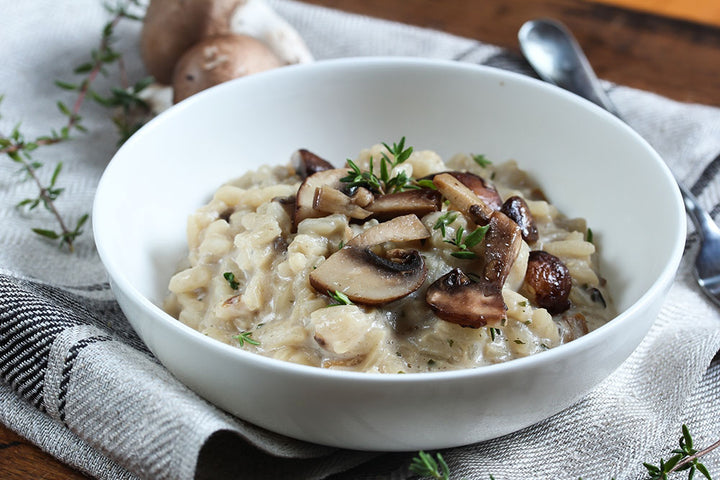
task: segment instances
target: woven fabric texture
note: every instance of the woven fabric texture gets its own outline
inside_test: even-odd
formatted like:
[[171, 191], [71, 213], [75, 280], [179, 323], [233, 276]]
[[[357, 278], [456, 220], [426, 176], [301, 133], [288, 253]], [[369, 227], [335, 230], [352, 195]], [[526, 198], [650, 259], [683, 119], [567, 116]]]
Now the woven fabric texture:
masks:
[[[26, 213], [14, 207], [21, 199], [35, 195], [34, 186], [17, 175], [17, 165], [0, 157], [0, 421], [61, 460], [94, 477], [108, 479], [274, 478], [311, 479], [411, 478], [408, 466], [415, 452], [390, 454], [346, 451], [304, 443], [264, 431], [216, 409], [183, 386], [156, 361], [130, 327], [113, 298], [89, 229], [77, 240], [75, 254], [67, 255], [29, 230], [53, 221], [46, 213]], [[675, 447], [682, 422], [690, 426], [698, 446], [710, 444], [720, 436], [720, 361], [712, 361], [720, 348], [720, 313], [697, 291], [690, 268], [697, 246], [697, 237], [690, 226], [686, 255], [659, 317], [644, 342], [624, 365], [578, 404], [537, 425], [499, 439], [442, 452], [456, 478], [477, 479], [582, 478], [642, 478], [642, 461], [657, 460]], [[41, 135], [64, 124], [64, 117], [54, 108], [58, 99], [70, 104], [75, 96], [52, 86], [53, 79], [72, 80], [72, 68], [85, 62], [108, 18], [101, 2], [94, 0], [13, 2], [1, 1], [4, 20], [0, 33], [0, 89], [6, 96], [0, 108], [0, 132], [7, 135], [19, 121], [28, 136]], [[299, 30], [317, 59], [385, 55], [447, 59], [496, 66], [532, 75], [524, 60], [497, 47], [433, 31], [340, 12], [287, 0], [272, 0], [271, 5]], [[609, 95], [630, 125], [647, 139], [717, 220], [720, 214], [720, 108], [679, 103], [642, 91], [606, 83]], [[52, 165], [63, 161], [62, 183], [66, 190], [57, 205], [73, 222], [89, 211], [98, 179], [114, 151], [117, 137], [106, 109], [89, 103], [82, 111], [89, 132], [63, 144], [38, 150], [34, 159]], [[123, 23], [117, 29], [118, 50], [125, 52], [125, 65], [131, 80], [144, 77], [138, 53], [139, 24]], [[720, 455], [712, 454], [705, 461], [711, 471], [720, 472]], [[114, 84], [111, 78], [100, 78], [98, 90]]]

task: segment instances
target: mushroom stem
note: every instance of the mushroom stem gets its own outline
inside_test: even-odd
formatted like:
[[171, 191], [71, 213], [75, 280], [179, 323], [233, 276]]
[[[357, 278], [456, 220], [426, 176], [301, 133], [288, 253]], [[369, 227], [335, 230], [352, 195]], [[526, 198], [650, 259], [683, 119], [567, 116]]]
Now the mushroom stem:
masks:
[[235, 9], [230, 20], [230, 28], [234, 33], [250, 35], [266, 43], [285, 64], [308, 63], [313, 61], [313, 57], [301, 36], [289, 23], [280, 16], [263, 0], [247, 0]]

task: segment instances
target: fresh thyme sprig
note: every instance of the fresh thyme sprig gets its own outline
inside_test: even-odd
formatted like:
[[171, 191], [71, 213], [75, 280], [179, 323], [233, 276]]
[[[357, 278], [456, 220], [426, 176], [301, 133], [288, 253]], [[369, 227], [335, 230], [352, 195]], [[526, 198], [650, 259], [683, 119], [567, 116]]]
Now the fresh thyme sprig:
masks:
[[[692, 437], [687, 426], [682, 424], [682, 435], [679, 440], [679, 447], [671, 452], [673, 455], [666, 461], [661, 458], [659, 466], [647, 463], [643, 463], [649, 474], [648, 480], [668, 480], [671, 473], [683, 471], [688, 471], [688, 480], [693, 480], [696, 471], [701, 473], [708, 480], [712, 480], [708, 469], [698, 460], [703, 456], [720, 447], [720, 440], [700, 451], [694, 449]], [[450, 480], [450, 469], [440, 453], [437, 453], [435, 458], [423, 451], [419, 451], [416, 457], [412, 458], [409, 468], [410, 471], [423, 477], [429, 477], [436, 480]], [[489, 479], [494, 480], [494, 476], [490, 475]]]
[[438, 480], [449, 480], [450, 471], [448, 466], [440, 453], [436, 453], [436, 458], [434, 458], [429, 454], [423, 451], [419, 451], [417, 456], [412, 459], [409, 469], [412, 472], [424, 477], [429, 477]]
[[649, 480], [668, 480], [668, 474], [678, 471], [688, 471], [688, 480], [693, 479], [695, 472], [700, 472], [706, 479], [711, 480], [711, 477], [705, 465], [699, 462], [699, 458], [720, 446], [720, 440], [705, 449], [699, 451], [693, 448], [693, 440], [690, 434], [687, 426], [682, 424], [682, 435], [679, 440], [679, 448], [670, 451], [673, 455], [666, 461], [661, 458], [658, 466], [648, 463], [643, 463], [649, 474]]
[[[391, 158], [384, 151], [381, 155], [379, 177], [375, 170], [374, 158], [370, 158], [368, 170], [362, 171], [352, 160], [348, 159], [347, 163], [350, 169], [347, 176], [341, 179], [349, 188], [364, 187], [376, 193], [382, 194], [400, 192], [409, 188], [419, 188], [421, 180], [415, 183], [407, 175], [404, 171], [399, 171], [393, 177], [391, 174], [393, 169], [407, 160], [413, 152], [413, 147], [405, 148], [405, 136], [397, 143], [393, 143], [392, 147], [385, 143], [383, 145], [393, 157]], [[425, 186], [429, 187], [425, 181]]]
[[[32, 228], [33, 232], [45, 238], [58, 241], [60, 247], [67, 247], [68, 251], [74, 251], [74, 244], [88, 218], [88, 214], [83, 214], [71, 228], [54, 203], [65, 189], [58, 186], [58, 178], [62, 168], [62, 162], [58, 162], [53, 170], [50, 180], [46, 183], [38, 172], [45, 164], [34, 159], [32, 152], [42, 146], [49, 146], [70, 140], [73, 132], [87, 132], [86, 127], [82, 123], [81, 108], [88, 95], [94, 98], [98, 95], [92, 91], [91, 86], [99, 74], [107, 74], [105, 67], [114, 62], [121, 62], [121, 55], [112, 48], [114, 29], [122, 19], [141, 20], [129, 11], [132, 6], [142, 7], [139, 0], [128, 0], [113, 7], [106, 6], [113, 16], [109, 22], [105, 24], [98, 49], [92, 51], [90, 61], [76, 68], [74, 73], [84, 75], [83, 80], [76, 84], [60, 81], [55, 82], [61, 89], [78, 91], [71, 108], [61, 101], [56, 102], [57, 107], [66, 118], [64, 124], [59, 129], [52, 129], [50, 133], [30, 140], [20, 131], [20, 124], [16, 125], [10, 134], [6, 136], [0, 133], [0, 154], [7, 155], [9, 159], [21, 166], [20, 172], [26, 173], [26, 177], [34, 182], [38, 190], [37, 197], [23, 199], [16, 205], [31, 211], [41, 205], [54, 217], [59, 230], [47, 228]], [[133, 86], [128, 95], [135, 97], [146, 85], [146, 81]]]
[[439, 217], [433, 227], [434, 230], [440, 230], [443, 238], [447, 237], [446, 236], [446, 227], [453, 223], [457, 218], [460, 212], [448, 211]]
[[485, 226], [477, 227], [474, 231], [467, 235], [465, 235], [464, 227], [461, 226], [456, 230], [454, 238], [446, 238], [446, 227], [453, 223], [458, 218], [459, 212], [449, 211], [439, 217], [433, 227], [434, 230], [440, 230], [445, 242], [453, 245], [457, 247], [458, 251], [450, 253], [453, 257], [464, 259], [473, 259], [477, 257], [476, 253], [470, 250], [484, 239], [489, 226]]
[[237, 340], [240, 346], [244, 346], [245, 343], [256, 346], [260, 346], [260, 342], [252, 338], [252, 331], [244, 331], [237, 335], [232, 337]]

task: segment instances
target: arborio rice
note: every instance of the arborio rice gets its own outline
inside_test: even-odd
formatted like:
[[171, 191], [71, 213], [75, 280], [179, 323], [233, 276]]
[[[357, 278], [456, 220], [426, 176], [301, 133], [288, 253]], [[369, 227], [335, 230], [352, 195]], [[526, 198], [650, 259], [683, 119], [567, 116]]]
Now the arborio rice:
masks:
[[494, 165], [478, 155], [458, 154], [445, 163], [435, 152], [406, 149], [403, 140], [396, 145], [375, 145], [338, 170], [305, 150], [297, 151], [290, 166], [261, 168], [219, 188], [211, 202], [190, 216], [187, 231], [189, 251], [186, 267], [171, 278], [165, 309], [185, 324], [222, 342], [277, 359], [325, 368], [384, 373], [405, 373], [471, 368], [527, 356], [570, 341], [607, 322], [615, 315], [595, 263], [595, 247], [584, 220], [564, 218], [514, 161]]

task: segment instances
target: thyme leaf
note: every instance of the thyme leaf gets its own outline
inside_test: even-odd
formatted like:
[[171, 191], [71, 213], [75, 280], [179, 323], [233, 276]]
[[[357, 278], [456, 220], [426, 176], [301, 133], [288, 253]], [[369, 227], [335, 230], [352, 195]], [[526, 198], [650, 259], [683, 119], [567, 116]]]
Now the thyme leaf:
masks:
[[260, 342], [252, 338], [252, 331], [244, 331], [237, 335], [232, 337], [237, 340], [240, 346], [244, 346], [246, 342], [251, 345], [259, 346]]
[[343, 293], [337, 290], [333, 291], [328, 291], [327, 293], [334, 302], [328, 305], [328, 307], [344, 305], [353, 305], [353, 302]]
[[240, 286], [240, 285], [235, 276], [233, 272], [224, 272], [223, 275], [224, 279], [228, 282], [229, 286], [234, 290], [238, 290]]

